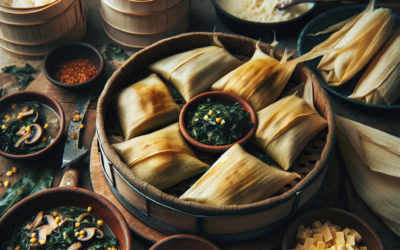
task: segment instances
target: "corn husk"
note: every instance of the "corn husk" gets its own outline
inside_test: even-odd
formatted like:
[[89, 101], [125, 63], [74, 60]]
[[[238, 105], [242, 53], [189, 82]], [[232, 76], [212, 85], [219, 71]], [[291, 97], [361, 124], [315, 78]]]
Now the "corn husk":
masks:
[[390, 105], [400, 97], [400, 27], [399, 27], [391, 33], [392, 34], [385, 45], [372, 61], [358, 83], [353, 93], [349, 98], [361, 101], [369, 104]]
[[153, 74], [145, 79], [133, 84], [126, 88], [116, 92], [113, 96], [112, 103], [114, 109], [117, 114], [123, 132], [126, 140], [127, 140], [163, 125], [178, 121], [179, 117], [180, 109], [174, 100], [168, 88], [156, 74]]
[[284, 170], [288, 170], [304, 148], [319, 132], [327, 126], [327, 121], [316, 113], [313, 107], [313, 103], [309, 103], [294, 94], [283, 98], [265, 108], [257, 113], [259, 123], [252, 142], [281, 166]]
[[209, 91], [211, 85], [220, 78], [229, 72], [241, 65], [241, 61], [229, 53], [218, 40], [217, 36], [214, 36], [214, 45], [200, 48], [177, 54], [151, 64], [148, 69], [158, 74], [170, 82], [178, 91], [185, 100], [187, 102], [194, 97], [204, 92]]
[[312, 53], [321, 49], [337, 49], [323, 56], [317, 68], [329, 86], [339, 86], [350, 79], [366, 65], [382, 46], [389, 36], [392, 30], [394, 21], [394, 17], [389, 9], [378, 9], [374, 10], [374, 6], [375, 0], [371, 0], [366, 8], [362, 13], [330, 27], [324, 31], [317, 34], [326, 33], [336, 31], [325, 41], [311, 50]]
[[161, 190], [168, 188], [184, 180], [206, 171], [209, 167], [208, 165], [199, 160], [187, 144], [180, 132], [178, 123], [175, 123], [165, 128], [149, 134], [137, 137], [121, 143], [113, 144], [112, 146], [123, 162], [131, 169], [135, 176]]
[[387, 226], [400, 237], [400, 168], [399, 164], [400, 160], [400, 138], [394, 136], [350, 120], [337, 116], [335, 118], [336, 123], [338, 144], [356, 191], [372, 210], [381, 217]]
[[239, 144], [235, 144], [217, 160], [213, 166], [187, 191], [179, 199], [219, 206], [228, 205], [232, 205], [249, 204], [269, 198], [281, 188], [294, 179], [301, 177], [296, 173], [290, 173], [268, 165], [264, 163], [260, 160], [246, 152]]

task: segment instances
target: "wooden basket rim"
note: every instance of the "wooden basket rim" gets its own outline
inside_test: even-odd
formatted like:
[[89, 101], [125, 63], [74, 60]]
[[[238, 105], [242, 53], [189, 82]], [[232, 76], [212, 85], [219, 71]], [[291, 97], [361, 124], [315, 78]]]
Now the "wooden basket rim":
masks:
[[[11, 14], [15, 14], [20, 15], [30, 14], [40, 12], [53, 6], [57, 4], [62, 3], [63, 0], [58, 0], [50, 4], [36, 8], [27, 9], [15, 8], [9, 8], [5, 7], [2, 5], [0, 5], [0, 12]], [[25, 13], [25, 10], [33, 10], [31, 11], [26, 11]], [[15, 11], [18, 10], [18, 12]], [[4, 8], [6, 9], [3, 9]]]
[[[325, 101], [325, 111], [327, 115], [328, 127], [327, 142], [321, 154], [321, 159], [316, 164], [314, 168], [301, 182], [288, 192], [262, 201], [250, 204], [242, 205], [216, 206], [181, 200], [167, 194], [134, 176], [129, 168], [124, 164], [108, 142], [104, 126], [105, 118], [103, 113], [105, 105], [109, 105], [109, 99], [106, 98], [106, 94], [113, 91], [112, 83], [125, 69], [128, 65], [142, 54], [162, 44], [167, 41], [196, 37], [201, 37], [208, 38], [208, 47], [211, 43], [214, 33], [200, 32], [193, 32], [184, 34], [159, 41], [138, 52], [125, 62], [109, 79], [98, 101], [96, 124], [100, 144], [104, 150], [104, 154], [123, 177], [134, 187], [144, 195], [162, 204], [168, 203], [167, 207], [188, 213], [193, 214], [193, 210], [200, 211], [200, 214], [205, 215], [238, 214], [260, 212], [285, 202], [296, 196], [296, 193], [308, 187], [323, 171], [330, 163], [330, 158], [334, 150], [336, 134], [335, 130], [334, 115], [327, 95], [319, 82], [318, 78], [303, 64], [299, 64], [313, 79], [314, 92], [318, 89]], [[215, 33], [218, 37], [224, 37], [243, 40], [252, 44], [254, 50], [257, 41], [253, 39], [231, 34]], [[271, 49], [270, 46], [264, 43], [260, 43], [260, 47], [266, 49]], [[281, 55], [281, 51], [276, 53]]]
[[119, 9], [113, 6], [105, 0], [102, 0], [100, 1], [105, 3], [109, 8], [122, 14], [130, 15], [135, 16], [150, 16], [159, 15], [169, 11], [170, 10], [177, 7], [178, 6], [185, 1], [191, 1], [189, 0], [182, 0], [177, 4], [165, 10], [156, 12], [142, 13], [137, 13], [127, 12]]

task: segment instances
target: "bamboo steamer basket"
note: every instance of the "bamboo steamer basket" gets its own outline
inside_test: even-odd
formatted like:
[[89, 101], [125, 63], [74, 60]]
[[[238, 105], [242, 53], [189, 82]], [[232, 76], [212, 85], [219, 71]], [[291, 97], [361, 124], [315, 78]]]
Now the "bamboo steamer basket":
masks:
[[81, 17], [83, 12], [83, 3], [79, 0], [75, 0], [64, 12], [57, 16], [49, 20], [40, 23], [30, 24], [18, 24], [0, 23], [0, 39], [16, 44], [27, 45], [31, 45], [47, 43], [56, 40], [65, 35], [77, 24]]
[[104, 19], [111, 25], [122, 30], [127, 32], [138, 33], [156, 33], [165, 32], [169, 30], [174, 29], [185, 17], [189, 11], [190, 7], [190, 0], [184, 0], [180, 3], [164, 12], [154, 14], [142, 15], [138, 15], [116, 9], [115, 9], [107, 2], [110, 0], [101, 0], [101, 5]]
[[138, 33], [128, 32], [124, 30], [118, 28], [114, 26], [104, 19], [103, 11], [101, 10], [102, 17], [103, 22], [103, 26], [106, 33], [114, 42], [127, 48], [143, 48], [160, 40], [183, 33], [188, 29], [189, 25], [189, 14], [188, 12], [181, 22], [176, 26], [169, 30], [161, 32], [147, 33]]
[[[328, 128], [316, 136], [307, 146], [290, 169], [301, 174], [301, 180], [294, 180], [285, 190], [281, 190], [281, 194], [256, 203], [245, 205], [214, 206], [184, 201], [177, 198], [183, 192], [177, 193], [181, 184], [176, 185], [176, 190], [167, 189], [163, 192], [137, 178], [132, 172], [120, 159], [107, 140], [107, 136], [122, 134], [120, 130], [117, 117], [111, 108], [111, 99], [114, 92], [133, 83], [133, 79], [146, 69], [148, 65], [163, 58], [192, 49], [211, 45], [213, 33], [188, 33], [158, 42], [140, 51], [131, 57], [120, 69], [116, 71], [108, 81], [98, 101], [96, 123], [98, 140], [103, 170], [108, 184], [116, 197], [130, 213], [147, 225], [165, 234], [197, 234], [219, 243], [235, 243], [251, 240], [273, 232], [286, 225], [300, 213], [311, 208], [318, 197], [328, 175], [335, 144], [335, 129], [333, 112], [328, 98], [315, 75], [306, 67], [302, 64], [298, 65], [291, 78], [290, 82], [298, 84], [306, 81], [307, 77], [311, 77], [313, 83], [315, 107], [328, 121]], [[250, 58], [253, 54], [258, 41], [240, 36], [224, 34], [218, 34], [219, 41], [232, 53]], [[261, 49], [269, 55], [271, 47], [260, 42]], [[281, 58], [283, 53], [277, 52], [277, 57]]]
[[139, 15], [158, 14], [167, 11], [172, 8], [179, 4], [185, 0], [152, 0], [146, 1], [132, 0], [126, 1], [128, 0], [107, 0], [110, 6], [111, 7], [117, 10], [122, 10], [129, 13]]
[[34, 24], [41, 23], [45, 21], [49, 20], [61, 14], [70, 7], [74, 0], [61, 0], [53, 3], [45, 7], [37, 9], [29, 10], [11, 10], [0, 6], [0, 22], [8, 24]]
[[49, 52], [54, 48], [62, 44], [72, 42], [76, 42], [81, 40], [86, 33], [87, 23], [86, 16], [84, 12], [80, 18], [78, 23], [64, 36], [52, 42], [34, 45], [26, 45], [16, 44], [0, 39], [0, 47], [5, 50], [10, 54], [14, 56], [32, 59], [41, 59]]

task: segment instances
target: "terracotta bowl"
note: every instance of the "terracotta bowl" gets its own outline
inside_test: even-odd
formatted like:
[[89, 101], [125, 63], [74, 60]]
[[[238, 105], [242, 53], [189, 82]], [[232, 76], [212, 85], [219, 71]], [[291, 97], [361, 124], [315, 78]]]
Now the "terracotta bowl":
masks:
[[220, 248], [210, 241], [204, 238], [194, 235], [184, 234], [180, 234], [178, 235], [170, 236], [158, 242], [149, 249], [152, 250], [168, 250], [172, 249], [177, 250], [188, 250], [186, 249], [195, 250], [220, 250]]
[[[222, 153], [226, 151], [235, 144], [239, 144], [242, 146], [250, 141], [256, 130], [258, 123], [258, 119], [256, 114], [251, 105], [241, 98], [241, 97], [224, 92], [218, 91], [211, 91], [199, 95], [190, 100], [183, 108], [180, 114], [179, 121], [180, 130], [182, 134], [189, 143], [194, 147], [202, 151], [210, 153]], [[204, 100], [210, 98], [212, 102], [218, 102], [226, 104], [232, 102], [237, 102], [241, 105], [242, 109], [250, 113], [251, 120], [255, 125], [250, 130], [245, 137], [238, 141], [234, 143], [228, 145], [218, 146], [207, 145], [199, 142], [189, 135], [187, 131], [187, 120], [188, 112], [196, 110], [199, 104], [203, 103]]]
[[298, 228], [302, 223], [306, 227], [311, 226], [312, 223], [318, 220], [323, 223], [329, 221], [333, 224], [340, 226], [343, 229], [347, 228], [356, 230], [363, 238], [359, 246], [367, 246], [367, 249], [380, 250], [384, 250], [384, 247], [379, 237], [372, 227], [359, 217], [349, 212], [340, 209], [332, 208], [321, 208], [317, 209], [311, 210], [310, 211], [298, 217], [295, 221], [291, 223], [286, 232], [284, 236], [282, 248], [283, 250], [287, 250], [294, 249], [297, 243], [296, 237]]
[[22, 91], [7, 96], [1, 99], [0, 100], [0, 107], [5, 107], [12, 104], [17, 102], [21, 102], [21, 100], [28, 102], [35, 101], [46, 105], [53, 109], [58, 115], [60, 119], [60, 130], [53, 142], [53, 143], [48, 146], [42, 150], [38, 152], [32, 154], [26, 155], [15, 155], [6, 153], [0, 150], [0, 155], [6, 158], [14, 160], [21, 160], [25, 161], [32, 160], [39, 158], [47, 154], [53, 150], [62, 140], [62, 136], [64, 129], [65, 124], [64, 112], [60, 104], [52, 97], [43, 93], [34, 91]]
[[90, 205], [93, 209], [92, 212], [101, 218], [104, 222], [111, 230], [114, 235], [118, 240], [120, 250], [131, 250], [131, 237], [129, 228], [124, 218], [115, 206], [103, 197], [91, 191], [80, 188], [61, 187], [57, 188], [51, 188], [32, 195], [24, 199], [12, 207], [0, 220], [0, 242], [7, 242], [12, 235], [15, 227], [15, 225], [21, 225], [42, 210], [47, 210], [58, 207], [67, 206], [86, 208]]
[[[96, 83], [100, 76], [104, 68], [104, 60], [102, 54], [93, 46], [87, 43], [79, 42], [70, 43], [64, 44], [54, 49], [48, 53], [44, 59], [43, 64], [43, 70], [46, 77], [50, 82], [59, 87], [66, 89], [73, 90], [77, 90], [91, 87]], [[73, 84], [67, 84], [57, 81], [53, 78], [54, 76], [55, 66], [60, 63], [74, 60], [79, 59], [86, 59], [97, 69], [97, 74], [92, 78], [87, 81], [81, 83]]]

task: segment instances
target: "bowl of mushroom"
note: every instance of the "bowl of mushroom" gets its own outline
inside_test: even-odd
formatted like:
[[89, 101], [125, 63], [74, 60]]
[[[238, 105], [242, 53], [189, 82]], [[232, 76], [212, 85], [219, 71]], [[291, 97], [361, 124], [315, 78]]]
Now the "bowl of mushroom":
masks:
[[62, 133], [64, 130], [64, 112], [60, 104], [53, 98], [43, 93], [32, 91], [23, 91], [12, 94], [0, 99], [0, 155], [7, 158], [15, 160], [31, 160], [39, 158], [47, 154], [51, 151], [59, 144], [62, 139]]

